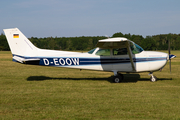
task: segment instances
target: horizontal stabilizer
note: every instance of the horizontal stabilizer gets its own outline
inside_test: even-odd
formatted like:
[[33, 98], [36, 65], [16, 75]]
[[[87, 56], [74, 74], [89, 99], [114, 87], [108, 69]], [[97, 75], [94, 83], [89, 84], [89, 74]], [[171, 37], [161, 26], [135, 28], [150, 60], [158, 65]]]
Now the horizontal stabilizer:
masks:
[[30, 61], [38, 61], [41, 60], [37, 58], [31, 59], [26, 59], [21, 57], [15, 56], [14, 55], [13, 60], [16, 60], [17, 62], [24, 63]]

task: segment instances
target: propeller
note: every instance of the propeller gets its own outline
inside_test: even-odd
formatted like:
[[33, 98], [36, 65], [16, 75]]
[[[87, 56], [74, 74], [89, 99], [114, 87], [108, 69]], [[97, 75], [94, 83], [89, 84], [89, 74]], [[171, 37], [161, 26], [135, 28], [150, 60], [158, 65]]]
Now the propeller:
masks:
[[171, 54], [170, 45], [170, 40], [168, 40], [168, 48], [169, 60], [169, 64], [170, 74], [171, 72], [171, 56], [170, 58]]

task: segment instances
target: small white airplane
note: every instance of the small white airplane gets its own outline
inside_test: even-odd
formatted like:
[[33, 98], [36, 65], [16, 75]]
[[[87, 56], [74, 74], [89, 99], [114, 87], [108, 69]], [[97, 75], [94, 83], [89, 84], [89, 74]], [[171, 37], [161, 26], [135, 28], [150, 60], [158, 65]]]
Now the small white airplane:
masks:
[[131, 41], [126, 38], [121, 37], [104, 39], [103, 40], [99, 40], [97, 44], [97, 48], [93, 49], [86, 53], [70, 52], [66, 51], [50, 50], [40, 49], [34, 46], [24, 35], [17, 27], [12, 29], [4, 29], [5, 34], [13, 56], [13, 61], [25, 64], [39, 65], [46, 66], [61, 67], [81, 69], [95, 70], [104, 71], [110, 71], [114, 73], [113, 82], [118, 83], [123, 80], [123, 76], [121, 72], [129, 73], [150, 72], [151, 77], [150, 81], [154, 82], [158, 79], [152, 74], [155, 71], [161, 70], [166, 64], [168, 60], [170, 60], [177, 56], [171, 55], [169, 50], [169, 55], [166, 53], [150, 51], [145, 51], [138, 45]]

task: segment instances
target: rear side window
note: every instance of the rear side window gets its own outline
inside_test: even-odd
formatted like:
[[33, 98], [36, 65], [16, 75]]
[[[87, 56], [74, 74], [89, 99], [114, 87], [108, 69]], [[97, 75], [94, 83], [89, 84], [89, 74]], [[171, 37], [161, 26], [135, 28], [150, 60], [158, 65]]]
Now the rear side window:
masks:
[[110, 49], [99, 49], [96, 53], [96, 55], [103, 56], [110, 56]]

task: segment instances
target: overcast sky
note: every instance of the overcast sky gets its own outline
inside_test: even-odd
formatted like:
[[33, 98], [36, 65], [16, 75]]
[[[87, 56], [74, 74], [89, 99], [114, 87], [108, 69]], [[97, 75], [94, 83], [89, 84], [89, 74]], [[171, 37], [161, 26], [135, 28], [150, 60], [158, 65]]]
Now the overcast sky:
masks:
[[166, 34], [171, 33], [180, 34], [180, 0], [4, 0], [0, 2], [0, 29], [2, 34], [4, 29], [17, 27], [28, 37], [57, 37], [64, 37], [87, 36], [104, 36], [106, 35], [111, 36], [117, 32], [121, 32], [124, 34], [129, 33], [131, 34], [142, 35], [145, 37], [149, 35]]

